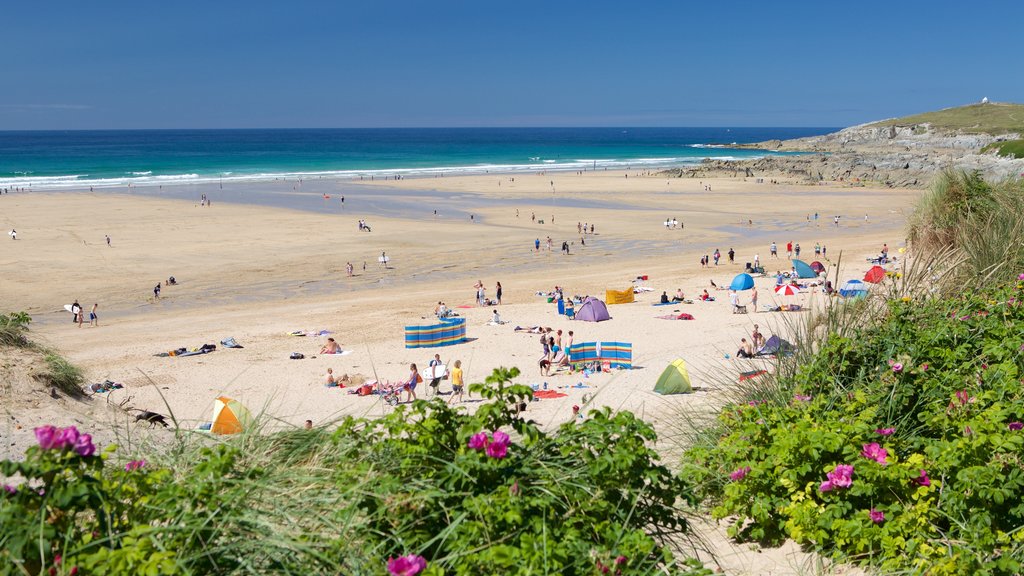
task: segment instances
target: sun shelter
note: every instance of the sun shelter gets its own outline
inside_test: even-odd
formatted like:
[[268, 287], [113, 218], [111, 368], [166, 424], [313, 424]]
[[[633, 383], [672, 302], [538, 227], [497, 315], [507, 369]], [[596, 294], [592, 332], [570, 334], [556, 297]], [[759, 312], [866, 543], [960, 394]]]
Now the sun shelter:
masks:
[[880, 266], [876, 265], [869, 269], [865, 275], [863, 279], [866, 282], [875, 283], [879, 283], [884, 279], [886, 274], [885, 269]]
[[865, 296], [868, 294], [867, 286], [861, 281], [856, 279], [847, 281], [840, 289], [838, 294], [842, 297], [853, 298]]
[[252, 417], [248, 410], [238, 401], [222, 396], [215, 400], [211, 429], [211, 433], [224, 435], [239, 433], [252, 424]]
[[812, 268], [811, 266], [801, 260], [793, 259], [792, 263], [798, 277], [802, 279], [807, 278], [817, 278], [817, 273]]
[[757, 351], [757, 355], [774, 355], [783, 354], [791, 352], [794, 348], [792, 344], [776, 335], [774, 335], [769, 338], [761, 349]]
[[420, 326], [405, 326], [405, 348], [435, 347], [448, 346], [467, 341], [466, 330], [466, 318], [454, 318], [442, 320], [439, 324]]
[[729, 287], [730, 290], [739, 291], [743, 291], [748, 290], [754, 287], [754, 279], [750, 274], [744, 273], [740, 273], [734, 277]]
[[584, 321], [597, 322], [608, 320], [611, 318], [609, 314], [605, 303], [598, 299], [589, 296], [579, 307], [575, 314], [575, 319]]
[[685, 361], [681, 359], [676, 359], [667, 366], [658, 379], [654, 389], [656, 393], [667, 395], [672, 394], [680, 394], [692, 392], [692, 388], [690, 376]]
[[570, 361], [574, 365], [593, 363], [608, 363], [610, 367], [616, 367], [628, 369], [632, 369], [632, 344], [624, 342], [584, 342], [573, 344], [569, 350]]
[[819, 274], [826, 270], [825, 266], [819, 261], [815, 261], [810, 264], [811, 269], [816, 273]]
[[607, 305], [630, 303], [635, 302], [635, 297], [632, 288], [622, 291], [610, 290], [606, 290], [606, 300]]

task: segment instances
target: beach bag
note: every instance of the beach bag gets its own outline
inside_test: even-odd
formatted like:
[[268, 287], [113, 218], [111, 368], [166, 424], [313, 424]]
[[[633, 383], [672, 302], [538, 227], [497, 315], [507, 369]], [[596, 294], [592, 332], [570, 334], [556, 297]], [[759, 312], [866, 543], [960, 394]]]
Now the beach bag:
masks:
[[294, 352], [290, 354], [289, 358], [292, 359], [304, 359], [305, 357], [302, 353], [296, 352]]
[[423, 382], [423, 379], [421, 374], [417, 373], [416, 379], [416, 383], [418, 384]]

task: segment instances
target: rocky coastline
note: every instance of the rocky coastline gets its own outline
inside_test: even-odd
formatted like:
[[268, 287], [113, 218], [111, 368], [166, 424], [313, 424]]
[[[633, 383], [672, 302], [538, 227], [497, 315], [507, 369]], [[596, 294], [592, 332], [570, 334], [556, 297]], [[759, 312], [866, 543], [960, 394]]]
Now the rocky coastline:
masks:
[[851, 127], [826, 135], [790, 140], [776, 140], [734, 147], [782, 152], [802, 152], [806, 154], [768, 156], [751, 160], [707, 160], [696, 166], [666, 170], [661, 174], [672, 177], [739, 177], [812, 184], [820, 183], [918, 188], [926, 187], [935, 175], [948, 168], [982, 172], [989, 180], [1024, 176], [1024, 160], [1000, 157], [991, 152], [982, 153], [982, 148], [992, 142], [1022, 138], [1020, 134], [971, 134], [935, 129], [928, 123], [905, 126], [887, 126], [873, 123]]

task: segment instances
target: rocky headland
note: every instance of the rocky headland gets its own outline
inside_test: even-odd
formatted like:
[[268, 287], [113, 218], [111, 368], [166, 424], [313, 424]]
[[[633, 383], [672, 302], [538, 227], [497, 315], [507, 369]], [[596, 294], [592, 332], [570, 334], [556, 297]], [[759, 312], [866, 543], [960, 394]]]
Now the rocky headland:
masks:
[[[995, 151], [982, 151], [989, 144], [1021, 139], [1024, 132], [1024, 105], [985, 103], [850, 127], [831, 134], [783, 141], [777, 140], [731, 147], [783, 152], [805, 152], [801, 154], [767, 156], [752, 160], [707, 160], [697, 166], [667, 170], [664, 174], [679, 177], [736, 177], [774, 179], [811, 184], [823, 182], [863, 185], [868, 183], [896, 187], [917, 188], [926, 186], [936, 174], [947, 168], [981, 171], [990, 180], [1024, 175], [1024, 160], [998, 156]], [[967, 118], [979, 117], [972, 126]]]

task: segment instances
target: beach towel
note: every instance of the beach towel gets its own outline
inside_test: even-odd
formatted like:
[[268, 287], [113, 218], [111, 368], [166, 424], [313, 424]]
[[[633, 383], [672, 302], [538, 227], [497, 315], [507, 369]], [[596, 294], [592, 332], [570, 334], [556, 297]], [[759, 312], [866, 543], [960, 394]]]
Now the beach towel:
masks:
[[289, 335], [294, 336], [300, 337], [311, 336], [321, 336], [333, 334], [333, 332], [328, 330], [297, 330], [289, 333]]
[[154, 356], [161, 357], [181, 357], [205, 354], [216, 350], [216, 345], [212, 344], [205, 344], [200, 347], [189, 349], [182, 347], [171, 351], [154, 354]]
[[655, 317], [659, 319], [674, 320], [694, 320], [693, 316], [687, 313], [680, 313], [678, 314], [672, 314], [659, 316]]
[[661, 302], [653, 303], [652, 306], [662, 306], [671, 305], [679, 303], [678, 301], [671, 301], [667, 302]]
[[563, 397], [567, 397], [568, 395], [564, 393], [559, 392], [552, 390], [542, 390], [534, 392], [534, 398], [546, 399], [550, 399]]
[[739, 378], [740, 382], [746, 381], [768, 373], [768, 370], [754, 370], [740, 373]]
[[340, 350], [336, 352], [326, 352], [320, 353], [323, 355], [342, 356], [351, 354], [354, 351], [350, 350]]
[[462, 309], [471, 309], [475, 307], [476, 306], [468, 305], [460, 305], [456, 307]]

